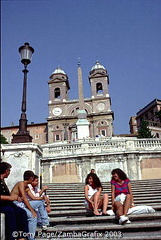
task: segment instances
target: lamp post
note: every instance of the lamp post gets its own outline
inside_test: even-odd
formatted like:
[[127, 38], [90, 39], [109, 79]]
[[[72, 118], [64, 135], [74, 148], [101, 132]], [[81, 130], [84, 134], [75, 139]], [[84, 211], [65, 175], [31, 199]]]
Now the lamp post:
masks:
[[27, 132], [27, 124], [26, 107], [26, 101], [27, 83], [27, 73], [29, 72], [27, 69], [27, 65], [31, 63], [32, 54], [34, 53], [34, 49], [26, 42], [24, 45], [19, 48], [19, 52], [21, 56], [21, 61], [24, 65], [24, 70], [21, 71], [24, 73], [23, 88], [22, 102], [21, 111], [21, 116], [19, 122], [19, 129], [17, 133], [12, 135], [13, 136], [12, 143], [17, 143], [32, 142], [32, 135], [31, 137], [28, 130]]

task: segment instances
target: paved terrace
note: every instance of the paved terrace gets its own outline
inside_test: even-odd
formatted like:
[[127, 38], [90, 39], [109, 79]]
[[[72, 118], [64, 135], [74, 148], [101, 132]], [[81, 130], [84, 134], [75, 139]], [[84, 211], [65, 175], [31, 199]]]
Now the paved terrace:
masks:
[[[146, 205], [151, 206], [155, 209], [155, 213], [150, 213], [135, 215], [130, 215], [129, 217], [132, 223], [124, 225], [119, 225], [115, 220], [115, 216], [87, 216], [84, 206], [84, 183], [72, 183], [48, 184], [49, 187], [48, 194], [50, 196], [52, 211], [49, 215], [51, 227], [48, 228], [47, 232], [37, 231], [37, 240], [40, 239], [88, 239], [88, 240], [95, 239], [95, 240], [106, 239], [141, 240], [154, 240], [161, 239], [161, 179], [155, 179], [151, 180], [134, 180], [131, 182], [135, 205]], [[110, 182], [106, 183], [103, 183], [103, 191], [108, 193], [110, 195]], [[111, 197], [110, 196], [109, 210], [111, 207]]]

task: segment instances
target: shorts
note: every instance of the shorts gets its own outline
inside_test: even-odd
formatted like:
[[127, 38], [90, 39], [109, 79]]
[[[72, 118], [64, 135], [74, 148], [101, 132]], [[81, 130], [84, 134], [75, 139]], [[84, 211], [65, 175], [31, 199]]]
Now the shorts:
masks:
[[122, 203], [123, 204], [126, 198], [126, 195], [123, 193], [121, 193], [121, 194], [117, 196], [114, 200], [114, 201], [118, 201]]
[[90, 206], [89, 202], [85, 199], [84, 201], [84, 205], [86, 210], [91, 209]]

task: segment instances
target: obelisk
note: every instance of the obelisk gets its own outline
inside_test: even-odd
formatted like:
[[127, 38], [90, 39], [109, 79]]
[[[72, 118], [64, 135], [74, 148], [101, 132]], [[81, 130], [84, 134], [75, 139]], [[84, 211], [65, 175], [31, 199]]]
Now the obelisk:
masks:
[[89, 123], [87, 119], [87, 112], [85, 110], [84, 98], [83, 89], [82, 72], [80, 61], [79, 59], [78, 62], [78, 88], [79, 102], [78, 119], [76, 124], [77, 126], [77, 133], [78, 139], [83, 139], [89, 137]]

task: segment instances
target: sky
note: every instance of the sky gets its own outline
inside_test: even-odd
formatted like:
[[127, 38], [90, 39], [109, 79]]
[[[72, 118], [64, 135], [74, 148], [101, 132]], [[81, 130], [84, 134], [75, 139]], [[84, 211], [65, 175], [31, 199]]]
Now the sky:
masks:
[[70, 84], [69, 99], [78, 99], [77, 82], [77, 68], [78, 58], [81, 58], [81, 64], [83, 75], [84, 98], [91, 97], [90, 87], [88, 78], [90, 70], [97, 60], [107, 69], [110, 80], [109, 91], [112, 103], [111, 108], [114, 113], [114, 134], [123, 134], [130, 133], [129, 122], [131, 116], [135, 116], [137, 112], [149, 103], [156, 98], [161, 100], [161, 0], [35, 0], [27, 1], [3, 0], [1, 3], [1, 126], [5, 126], [18, 125], [21, 112], [22, 91], [23, 79], [23, 65], [20, 60], [20, 55], [17, 49], [27, 41], [33, 47], [35, 51], [33, 55], [31, 64], [28, 65], [27, 86], [27, 115], [28, 123], [34, 122], [37, 123], [45, 122], [48, 115], [48, 110], [49, 92], [48, 85], [49, 77], [54, 70], [59, 66], [65, 71], [68, 76]]

